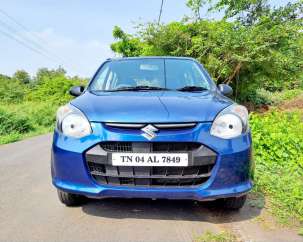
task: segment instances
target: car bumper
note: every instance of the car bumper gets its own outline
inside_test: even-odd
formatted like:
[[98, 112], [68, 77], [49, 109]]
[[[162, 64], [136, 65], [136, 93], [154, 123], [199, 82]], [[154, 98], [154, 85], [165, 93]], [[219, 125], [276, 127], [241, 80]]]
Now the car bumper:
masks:
[[84, 195], [88, 197], [99, 198], [113, 197], [136, 198], [191, 199], [194, 200], [211, 200], [219, 198], [239, 196], [248, 192], [252, 188], [253, 164], [251, 157], [251, 137], [249, 132], [231, 140], [225, 140], [214, 137], [209, 134], [211, 123], [200, 123], [194, 129], [179, 131], [172, 131], [160, 132], [153, 142], [198, 142], [208, 147], [217, 154], [216, 161], [209, 179], [201, 185], [192, 187], [190, 186], [170, 187], [166, 186], [162, 187], [151, 187], [108, 185], [102, 185], [94, 180], [89, 172], [85, 156], [86, 151], [103, 141], [121, 141], [146, 142], [146, 139], [137, 132], [118, 132], [115, 130], [105, 128], [101, 123], [92, 123], [93, 133], [85, 138], [77, 139], [67, 137], [56, 131], [55, 131], [53, 139], [51, 166], [52, 178], [53, 184], [59, 189], [72, 193]]

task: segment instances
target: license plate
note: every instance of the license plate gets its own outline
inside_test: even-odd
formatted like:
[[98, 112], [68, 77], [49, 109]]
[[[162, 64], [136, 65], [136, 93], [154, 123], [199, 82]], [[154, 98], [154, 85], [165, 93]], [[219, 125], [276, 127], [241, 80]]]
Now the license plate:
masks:
[[112, 165], [115, 166], [177, 166], [175, 167], [182, 166], [188, 166], [188, 154], [184, 153], [158, 153], [154, 154], [148, 153], [112, 153]]

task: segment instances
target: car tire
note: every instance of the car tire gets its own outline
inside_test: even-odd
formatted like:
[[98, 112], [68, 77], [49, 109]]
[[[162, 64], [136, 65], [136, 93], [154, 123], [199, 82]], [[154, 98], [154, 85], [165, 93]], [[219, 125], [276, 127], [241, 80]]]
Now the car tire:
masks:
[[68, 193], [60, 190], [57, 190], [59, 200], [64, 204], [69, 207], [72, 206], [77, 206], [81, 205], [86, 202], [84, 201], [86, 200], [85, 197], [80, 195]]
[[222, 200], [222, 204], [224, 208], [231, 210], [237, 210], [241, 209], [244, 205], [247, 198], [247, 195], [242, 195], [244, 196], [236, 197], [225, 198]]

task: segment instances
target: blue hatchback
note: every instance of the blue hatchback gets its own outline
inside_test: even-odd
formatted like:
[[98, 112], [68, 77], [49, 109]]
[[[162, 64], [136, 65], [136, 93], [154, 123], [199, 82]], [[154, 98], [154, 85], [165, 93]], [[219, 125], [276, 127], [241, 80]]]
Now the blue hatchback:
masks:
[[211, 200], [218, 200], [223, 207], [230, 209], [239, 209], [244, 205], [247, 193], [252, 187], [253, 164], [251, 150], [252, 144], [247, 109], [228, 98], [232, 93], [232, 89], [227, 85], [221, 84], [217, 87], [201, 64], [190, 58], [164, 57], [140, 57], [130, 58], [109, 59], [103, 63], [86, 87], [78, 86], [71, 89], [70, 94], [78, 97], [58, 109], [56, 127], [53, 138], [51, 168], [53, 183], [58, 190], [59, 199], [67, 206], [77, 205], [84, 201], [84, 197], [101, 198], [113, 197], [132, 198]]

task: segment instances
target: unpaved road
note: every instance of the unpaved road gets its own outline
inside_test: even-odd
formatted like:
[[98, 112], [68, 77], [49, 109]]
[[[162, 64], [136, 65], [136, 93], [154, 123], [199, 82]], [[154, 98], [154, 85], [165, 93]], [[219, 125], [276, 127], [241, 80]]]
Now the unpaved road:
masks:
[[124, 241], [191, 241], [196, 236], [206, 231], [218, 232], [222, 230], [231, 230], [244, 241], [303, 241], [303, 237], [297, 236], [295, 231], [268, 226], [260, 217], [261, 210], [247, 205], [238, 213], [229, 213], [190, 201], [149, 200], [131, 199], [127, 200], [123, 199], [92, 200], [82, 207], [68, 208], [58, 202], [56, 191], [51, 184], [50, 171], [50, 153], [51, 135], [44, 135], [7, 145], [0, 146], [0, 241]]

